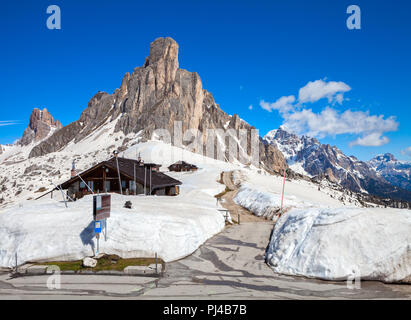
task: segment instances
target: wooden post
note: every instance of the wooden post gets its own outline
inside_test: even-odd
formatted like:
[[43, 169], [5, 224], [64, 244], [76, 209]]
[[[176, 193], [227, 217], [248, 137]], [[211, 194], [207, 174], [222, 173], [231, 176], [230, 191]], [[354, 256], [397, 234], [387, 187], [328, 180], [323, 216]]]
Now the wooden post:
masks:
[[238, 224], [240, 224], [240, 213], [238, 213]]
[[104, 227], [105, 231], [104, 229], [105, 233], [105, 241], [107, 241], [107, 218], [103, 220], [105, 221], [104, 225]]
[[133, 181], [134, 186], [133, 184], [134, 190], [134, 195], [136, 195], [136, 190], [137, 192], [136, 187], [136, 166], [134, 162], [134, 183]]
[[144, 166], [144, 195], [147, 195], [146, 190], [146, 166]]
[[121, 179], [119, 167], [118, 160], [117, 156], [116, 159], [116, 161], [118, 174], [119, 184], [120, 192], [121, 196], [123, 194], [122, 192], [122, 188]]
[[150, 196], [152, 193], [152, 170], [150, 166]]
[[157, 251], [155, 254], [155, 267], [156, 275], [158, 273], [157, 262]]
[[106, 168], [103, 168], [103, 192], [106, 193], [107, 193], [106, 186]]

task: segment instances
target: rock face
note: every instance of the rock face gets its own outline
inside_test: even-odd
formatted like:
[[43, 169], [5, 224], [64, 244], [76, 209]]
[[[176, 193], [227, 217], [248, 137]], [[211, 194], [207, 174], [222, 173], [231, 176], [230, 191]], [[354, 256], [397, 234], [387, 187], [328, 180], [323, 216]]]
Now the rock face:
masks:
[[109, 121], [116, 121], [115, 132], [121, 131], [126, 135], [130, 133], [140, 133], [141, 141], [151, 139], [155, 130], [166, 129], [171, 135], [171, 144], [178, 146], [191, 144], [193, 139], [189, 137], [181, 142], [177, 137], [189, 130], [195, 130], [202, 141], [194, 151], [204, 153], [204, 149], [207, 142], [206, 130], [215, 129], [222, 130], [221, 139], [215, 139], [216, 143], [225, 143], [228, 151], [229, 136], [237, 138], [240, 130], [245, 131], [247, 136], [247, 144], [242, 147], [237, 147], [238, 155], [234, 158], [239, 159], [241, 151], [250, 157], [254, 149], [259, 151], [259, 164], [270, 171], [278, 171], [282, 168], [287, 166], [285, 159], [276, 147], [265, 143], [256, 136], [254, 145], [252, 141], [252, 132], [254, 128], [241, 119], [236, 115], [231, 116], [225, 113], [215, 101], [211, 93], [203, 89], [201, 79], [197, 73], [179, 69], [178, 54], [179, 46], [172, 38], [158, 38], [150, 45], [150, 53], [142, 67], [135, 68], [131, 74], [126, 73], [119, 88], [112, 95], [99, 91], [89, 102], [88, 106], [83, 112], [79, 120], [60, 130], [48, 139], [32, 149], [30, 157], [39, 156], [59, 150], [70, 141], [78, 142]]
[[352, 156], [347, 156], [339, 149], [335, 146], [331, 146], [327, 144], [321, 144], [317, 139], [304, 136], [300, 137], [287, 131], [280, 127], [280, 129], [271, 131], [264, 137], [264, 141], [268, 144], [274, 145], [282, 152], [288, 163], [291, 169], [299, 173], [318, 178], [325, 177], [332, 182], [337, 183], [343, 187], [355, 192], [366, 193], [383, 197], [387, 197], [391, 199], [411, 201], [411, 192], [403, 189], [398, 186], [391, 184], [379, 174], [367, 163], [359, 160]]
[[377, 156], [371, 160], [366, 163], [372, 168], [382, 177], [393, 185], [407, 190], [411, 191], [411, 162], [397, 160], [391, 153], [385, 153], [387, 154]]
[[22, 145], [28, 145], [33, 142], [38, 142], [44, 139], [49, 135], [51, 131], [57, 130], [62, 128], [62, 124], [57, 120], [56, 122], [49, 112], [45, 108], [42, 110], [35, 108], [32, 113], [30, 117], [29, 125], [24, 132], [22, 137], [19, 142]]

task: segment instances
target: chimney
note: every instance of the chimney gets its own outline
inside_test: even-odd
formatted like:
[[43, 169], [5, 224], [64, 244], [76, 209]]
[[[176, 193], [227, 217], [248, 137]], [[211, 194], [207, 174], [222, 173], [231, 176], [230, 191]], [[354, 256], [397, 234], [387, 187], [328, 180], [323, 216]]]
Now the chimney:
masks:
[[75, 160], [73, 160], [72, 165], [71, 173], [71, 177], [73, 177], [77, 176], [77, 174], [75, 166]]
[[117, 158], [119, 153], [117, 150], [114, 150], [113, 153], [115, 158]]

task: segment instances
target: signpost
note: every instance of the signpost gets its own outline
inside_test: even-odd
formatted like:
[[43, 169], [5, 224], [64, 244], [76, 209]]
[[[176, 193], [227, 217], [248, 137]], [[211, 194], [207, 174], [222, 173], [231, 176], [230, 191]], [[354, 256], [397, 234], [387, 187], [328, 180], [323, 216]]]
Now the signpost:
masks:
[[101, 228], [102, 230], [101, 225], [101, 221], [95, 221], [94, 226], [95, 226], [94, 228], [94, 232], [97, 233], [101, 233]]
[[102, 220], [106, 219], [110, 217], [111, 205], [111, 195], [95, 195], [93, 198], [93, 219], [97, 221], [98, 220]]
[[105, 242], [107, 239], [107, 220], [110, 216], [111, 208], [111, 195], [94, 195], [93, 198], [93, 209], [94, 231], [96, 233], [97, 243], [97, 255], [99, 252], [99, 242], [100, 234], [102, 231], [102, 226], [104, 221], [105, 237]]

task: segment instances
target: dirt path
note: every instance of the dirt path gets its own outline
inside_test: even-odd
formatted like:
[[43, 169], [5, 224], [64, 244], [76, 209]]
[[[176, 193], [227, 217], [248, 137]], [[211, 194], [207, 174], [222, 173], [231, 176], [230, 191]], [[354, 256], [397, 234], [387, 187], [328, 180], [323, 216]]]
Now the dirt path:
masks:
[[240, 216], [240, 222], [258, 222], [265, 221], [265, 219], [258, 217], [254, 215], [248, 210], [239, 205], [234, 202], [234, 199], [238, 192], [238, 186], [233, 183], [232, 171], [226, 171], [222, 173], [222, 181], [230, 191], [226, 192], [221, 198], [220, 203], [225, 209], [229, 210], [231, 216], [234, 222], [238, 222], [238, 216]]

